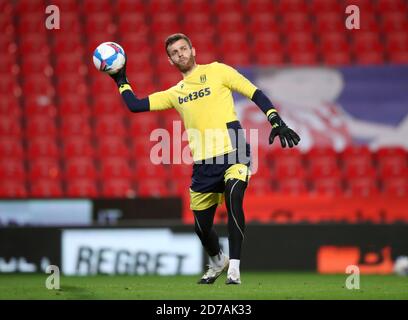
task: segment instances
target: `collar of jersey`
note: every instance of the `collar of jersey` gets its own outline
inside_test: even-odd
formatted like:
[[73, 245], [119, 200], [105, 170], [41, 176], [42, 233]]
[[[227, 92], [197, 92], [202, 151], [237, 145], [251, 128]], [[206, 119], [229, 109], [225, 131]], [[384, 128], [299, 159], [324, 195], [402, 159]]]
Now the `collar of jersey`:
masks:
[[199, 65], [198, 63], [196, 67], [194, 71], [193, 69], [193, 72], [188, 75], [188, 76], [183, 79], [184, 80], [188, 79], [196, 73], [201, 67], [200, 63]]

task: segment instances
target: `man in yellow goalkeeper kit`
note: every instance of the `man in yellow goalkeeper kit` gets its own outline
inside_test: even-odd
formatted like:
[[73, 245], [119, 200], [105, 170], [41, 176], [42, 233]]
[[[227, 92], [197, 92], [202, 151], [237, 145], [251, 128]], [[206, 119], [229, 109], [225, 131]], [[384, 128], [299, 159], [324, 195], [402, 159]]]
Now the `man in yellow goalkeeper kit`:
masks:
[[[228, 270], [226, 284], [240, 284], [240, 264], [241, 248], [245, 230], [245, 221], [243, 209], [243, 200], [250, 174], [250, 152], [235, 111], [232, 92], [236, 91], [250, 99], [264, 112], [272, 127], [268, 143], [272, 143], [275, 137], [279, 136], [282, 147], [297, 145], [300, 140], [299, 136], [284, 123], [268, 98], [247, 79], [233, 68], [221, 63], [215, 62], [205, 65], [198, 65], [195, 60], [196, 53], [189, 38], [183, 34], [172, 34], [166, 39], [165, 46], [170, 64], [175, 66], [183, 75], [183, 80], [167, 90], [154, 93], [145, 98], [140, 99], [136, 97], [126, 76], [126, 66], [117, 73], [110, 76], [115, 80], [122, 98], [131, 112], [157, 111], [174, 108], [178, 111], [183, 121], [188, 135], [188, 139], [194, 162], [193, 166], [192, 183], [190, 187], [190, 205], [195, 217], [195, 230], [209, 256], [210, 266], [198, 283], [203, 284], [212, 284], [224, 270]], [[225, 199], [228, 212], [229, 258], [220, 250], [219, 239], [213, 227], [214, 216], [217, 206]]]

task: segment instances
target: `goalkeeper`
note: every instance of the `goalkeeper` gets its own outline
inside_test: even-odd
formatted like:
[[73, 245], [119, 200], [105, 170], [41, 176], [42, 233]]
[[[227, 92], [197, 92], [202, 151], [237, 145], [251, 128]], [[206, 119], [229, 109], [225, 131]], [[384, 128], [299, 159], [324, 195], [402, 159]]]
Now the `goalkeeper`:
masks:
[[[136, 97], [126, 76], [126, 66], [112, 76], [127, 107], [133, 112], [155, 111], [175, 108], [180, 114], [188, 135], [189, 145], [194, 161], [192, 179], [190, 190], [190, 206], [195, 216], [195, 230], [209, 256], [209, 268], [197, 283], [204, 284], [211, 284], [227, 269], [227, 277], [226, 284], [240, 284], [240, 264], [241, 248], [245, 232], [245, 221], [243, 209], [243, 200], [250, 174], [250, 151], [234, 109], [232, 92], [236, 91], [250, 99], [264, 112], [272, 127], [268, 142], [272, 144], [275, 137], [279, 137], [282, 147], [297, 145], [300, 140], [299, 136], [284, 123], [268, 98], [247, 79], [234, 69], [224, 64], [216, 62], [204, 65], [197, 64], [195, 59], [196, 53], [189, 38], [183, 34], [178, 33], [169, 36], [164, 43], [170, 64], [175, 66], [183, 75], [183, 80], [167, 90], [154, 93], [142, 99]], [[228, 212], [229, 258], [220, 250], [219, 239], [213, 227], [214, 216], [217, 206], [225, 200]]]

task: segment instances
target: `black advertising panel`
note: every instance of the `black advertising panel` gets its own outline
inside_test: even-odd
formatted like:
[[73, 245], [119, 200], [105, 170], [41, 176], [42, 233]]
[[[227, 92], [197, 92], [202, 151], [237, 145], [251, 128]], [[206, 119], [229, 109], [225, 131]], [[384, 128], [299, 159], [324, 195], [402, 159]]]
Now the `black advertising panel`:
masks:
[[61, 232], [59, 229], [45, 228], [5, 228], [0, 230], [0, 273], [12, 273], [16, 272], [29, 273], [37, 273], [44, 272], [49, 265], [55, 265], [59, 267], [61, 264]]
[[145, 198], [123, 199], [97, 199], [93, 200], [93, 219], [100, 225], [110, 225], [139, 222], [145, 220], [174, 220], [181, 221], [182, 209], [182, 200], [176, 197], [174, 198]]

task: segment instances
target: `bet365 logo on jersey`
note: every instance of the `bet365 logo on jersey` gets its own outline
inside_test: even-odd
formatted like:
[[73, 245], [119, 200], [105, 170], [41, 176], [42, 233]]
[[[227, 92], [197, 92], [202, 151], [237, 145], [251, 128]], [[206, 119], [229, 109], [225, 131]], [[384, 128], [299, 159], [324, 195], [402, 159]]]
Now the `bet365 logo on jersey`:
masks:
[[184, 97], [178, 97], [178, 100], [180, 105], [187, 102], [195, 100], [202, 97], [207, 96], [211, 94], [210, 88], [208, 87], [197, 91], [193, 92]]

